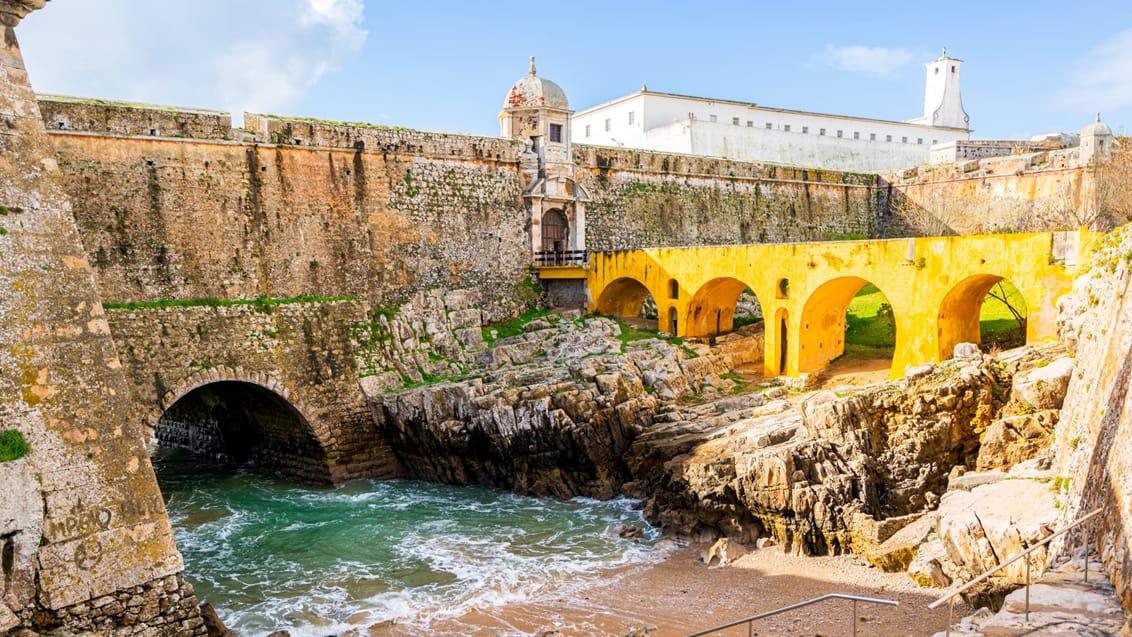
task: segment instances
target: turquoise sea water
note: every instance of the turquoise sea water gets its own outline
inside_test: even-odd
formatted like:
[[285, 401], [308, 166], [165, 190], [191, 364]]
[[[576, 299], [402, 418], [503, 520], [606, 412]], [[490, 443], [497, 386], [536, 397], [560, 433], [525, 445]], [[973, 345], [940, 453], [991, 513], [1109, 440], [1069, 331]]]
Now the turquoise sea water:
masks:
[[[261, 635], [284, 628], [296, 636], [333, 634], [389, 620], [418, 625], [426, 631], [430, 622], [459, 616], [472, 609], [565, 594], [586, 588], [616, 567], [658, 559], [658, 552], [650, 546], [659, 536], [624, 499], [605, 502], [583, 499], [560, 501], [531, 498], [479, 487], [456, 487], [409, 481], [355, 481], [334, 489], [304, 487], [248, 469], [233, 470], [208, 467], [181, 453], [162, 451], [153, 458], [186, 567], [186, 575], [202, 601], [211, 601], [229, 626], [242, 635]], [[613, 530], [624, 523], [646, 528], [643, 543], [620, 539]]]

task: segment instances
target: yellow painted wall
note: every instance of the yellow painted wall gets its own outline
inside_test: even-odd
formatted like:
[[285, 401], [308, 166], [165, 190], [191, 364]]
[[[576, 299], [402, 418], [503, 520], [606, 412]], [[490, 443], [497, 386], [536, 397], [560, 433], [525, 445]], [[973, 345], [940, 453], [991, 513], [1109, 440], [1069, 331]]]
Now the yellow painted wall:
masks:
[[[893, 309], [897, 331], [891, 376], [899, 377], [907, 367], [948, 358], [956, 342], [979, 342], [979, 309], [988, 289], [1002, 277], [1013, 282], [1025, 299], [1028, 311], [1028, 341], [1056, 338], [1056, 301], [1070, 289], [1079, 266], [1056, 263], [1052, 257], [1053, 233], [1033, 233], [863, 241], [672, 248], [593, 253], [586, 273], [592, 312], [635, 317], [647, 293], [657, 304], [660, 330], [672, 331], [670, 309], [675, 308], [679, 336], [700, 336], [730, 331], [737, 296], [748, 286], [759, 299], [765, 317], [773, 317], [766, 330], [764, 366], [767, 376], [780, 376], [781, 318], [786, 316], [786, 376], [816, 370], [844, 352], [845, 312], [854, 294], [869, 281], [884, 293]], [[1095, 235], [1082, 230], [1076, 245], [1088, 247]], [[671, 287], [674, 279], [679, 287], [674, 299]], [[1084, 264], [1086, 249], [1076, 260]], [[789, 281], [784, 293], [780, 280]]]

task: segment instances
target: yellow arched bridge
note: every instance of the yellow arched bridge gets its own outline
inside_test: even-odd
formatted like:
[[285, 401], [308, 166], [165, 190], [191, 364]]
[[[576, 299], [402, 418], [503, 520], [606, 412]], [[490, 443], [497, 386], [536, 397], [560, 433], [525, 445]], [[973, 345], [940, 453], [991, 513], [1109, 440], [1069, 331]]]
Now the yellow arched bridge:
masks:
[[980, 341], [980, 311], [984, 298], [996, 283], [1006, 278], [1017, 287], [1027, 304], [1027, 342], [1056, 338], [1056, 303], [1070, 288], [1094, 234], [1083, 230], [1074, 232], [914, 238], [905, 239], [644, 249], [593, 253], [585, 269], [589, 311], [622, 317], [638, 316], [648, 294], [656, 301], [659, 330], [682, 336], [703, 336], [730, 332], [737, 300], [744, 290], [752, 290], [762, 306], [765, 323], [764, 371], [767, 377], [798, 374], [819, 369], [844, 353], [847, 309], [853, 296], [868, 282], [885, 294], [892, 308], [896, 330], [891, 376], [900, 376], [907, 367], [950, 358], [956, 343]]

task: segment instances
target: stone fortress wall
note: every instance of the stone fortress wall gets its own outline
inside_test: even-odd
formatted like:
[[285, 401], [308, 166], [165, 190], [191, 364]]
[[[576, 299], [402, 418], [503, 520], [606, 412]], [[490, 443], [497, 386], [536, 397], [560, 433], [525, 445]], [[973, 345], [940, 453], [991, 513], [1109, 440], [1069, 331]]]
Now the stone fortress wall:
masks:
[[[33, 237], [26, 254], [49, 244], [92, 279], [96, 295], [73, 300], [68, 307], [105, 305], [110, 339], [98, 335], [115, 392], [133, 399], [91, 426], [103, 443], [81, 428], [36, 425], [29, 430], [53, 432], [96, 464], [108, 452], [118, 459], [142, 452], [120, 485], [133, 494], [105, 530], [101, 518], [79, 515], [64, 486], [51, 498], [38, 560], [58, 570], [51, 606], [59, 620], [75, 625], [159, 624], [150, 611], [172, 599], [193, 600], [179, 578], [180, 563], [161, 507], [144, 505], [156, 491], [141, 442], [150, 432], [133, 431], [198, 385], [238, 381], [264, 387], [289, 401], [307, 421], [326, 454], [332, 480], [397, 474], [398, 470], [366, 416], [357, 365], [365, 346], [357, 331], [424, 290], [468, 289], [485, 323], [517, 315], [530, 300], [530, 215], [522, 208], [524, 145], [501, 139], [255, 115], [245, 117], [247, 130], [232, 129], [224, 113], [42, 96], [38, 102], [52, 149], [40, 149], [55, 174], [58, 222], [66, 227]], [[986, 171], [949, 180], [902, 173], [898, 183], [873, 175], [576, 145], [572, 159], [587, 193], [588, 248], [597, 249], [906, 236], [942, 225], [950, 233], [982, 225], [998, 195], [992, 188], [980, 205], [952, 212], [949, 196], [990, 180]], [[91, 588], [71, 588], [95, 546], [111, 555], [122, 532], [138, 533], [143, 522], [156, 548], [145, 574], [137, 563]], [[1086, 190], [1079, 169], [1035, 166], [1003, 178], [1022, 206], [1036, 206], [1036, 192], [1058, 197]], [[27, 385], [48, 392], [62, 383], [86, 389], [106, 379], [66, 380], [51, 373]], [[174, 615], [162, 615], [186, 635], [200, 630], [189, 602]], [[105, 431], [121, 424], [131, 442], [127, 450], [105, 441]], [[60, 444], [35, 435], [32, 446], [53, 450]], [[68, 279], [47, 287], [74, 290], [84, 287]], [[23, 271], [6, 260], [3, 272]], [[22, 253], [3, 251], [9, 261]]]

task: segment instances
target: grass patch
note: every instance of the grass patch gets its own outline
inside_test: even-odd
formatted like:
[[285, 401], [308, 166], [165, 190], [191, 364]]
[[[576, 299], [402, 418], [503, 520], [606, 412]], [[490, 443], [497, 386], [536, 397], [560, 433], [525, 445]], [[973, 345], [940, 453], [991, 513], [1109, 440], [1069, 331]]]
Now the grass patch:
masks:
[[895, 323], [891, 307], [883, 293], [874, 284], [867, 284], [858, 291], [849, 306], [846, 316], [847, 328], [845, 337], [846, 353], [850, 352], [850, 346], [859, 346], [875, 352], [881, 350], [891, 353], [895, 344]]
[[515, 318], [499, 323], [482, 327], [482, 335], [484, 342], [490, 346], [498, 340], [524, 333], [524, 326], [535, 319], [549, 316], [550, 312], [543, 309], [531, 309]]
[[0, 463], [17, 460], [26, 456], [30, 451], [30, 446], [26, 441], [20, 431], [12, 429], [8, 430], [0, 431]]
[[737, 317], [733, 319], [732, 329], [735, 330], [745, 326], [757, 324], [764, 320], [760, 317], [745, 316], [743, 317]]

